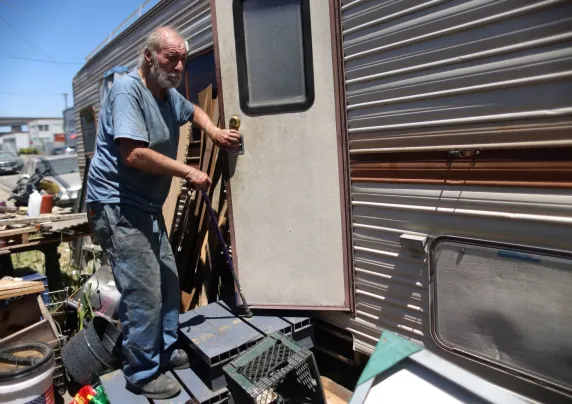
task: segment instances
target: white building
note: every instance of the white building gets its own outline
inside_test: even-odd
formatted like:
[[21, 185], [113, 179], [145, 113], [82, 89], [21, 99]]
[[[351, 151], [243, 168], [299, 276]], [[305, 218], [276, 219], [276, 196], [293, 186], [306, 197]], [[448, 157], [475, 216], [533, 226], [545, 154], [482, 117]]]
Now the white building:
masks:
[[12, 132], [10, 133], [0, 133], [0, 139], [1, 145], [3, 150], [10, 151], [14, 153], [18, 153], [18, 150], [30, 147], [30, 140], [29, 133], [25, 132]]
[[45, 118], [29, 121], [28, 123], [28, 127], [30, 138], [31, 147], [34, 147], [41, 151], [49, 153], [54, 146], [63, 146], [65, 143], [64, 126], [64, 122], [62, 118]]

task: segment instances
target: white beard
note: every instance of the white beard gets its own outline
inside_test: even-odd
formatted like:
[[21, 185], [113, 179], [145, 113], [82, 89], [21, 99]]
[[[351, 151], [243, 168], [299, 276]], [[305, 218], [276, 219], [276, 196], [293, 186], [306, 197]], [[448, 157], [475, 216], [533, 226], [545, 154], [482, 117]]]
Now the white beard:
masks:
[[164, 70], [159, 64], [157, 60], [156, 56], [154, 56], [150, 67], [150, 71], [151, 79], [157, 83], [161, 88], [165, 89], [174, 88], [178, 87], [182, 80], [183, 76], [182, 72], [180, 73], [170, 73]]

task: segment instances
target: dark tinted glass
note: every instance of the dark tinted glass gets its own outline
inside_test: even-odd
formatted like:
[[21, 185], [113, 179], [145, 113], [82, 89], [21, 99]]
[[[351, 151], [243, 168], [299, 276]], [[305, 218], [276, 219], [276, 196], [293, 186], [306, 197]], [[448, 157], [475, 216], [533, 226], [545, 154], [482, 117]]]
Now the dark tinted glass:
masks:
[[235, 33], [237, 53], [238, 75], [241, 107], [245, 113], [256, 114], [305, 110], [312, 105], [314, 97], [311, 43], [310, 17], [309, 12], [310, 2], [306, 0], [236, 0], [234, 4]]

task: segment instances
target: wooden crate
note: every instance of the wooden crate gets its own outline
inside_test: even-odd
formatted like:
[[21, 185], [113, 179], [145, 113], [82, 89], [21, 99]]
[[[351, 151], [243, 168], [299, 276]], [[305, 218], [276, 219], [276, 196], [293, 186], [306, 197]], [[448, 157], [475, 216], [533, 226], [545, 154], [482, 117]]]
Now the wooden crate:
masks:
[[1, 313], [8, 318], [12, 318], [11, 323], [11, 330], [19, 329], [0, 339], [0, 348], [17, 343], [30, 342], [41, 342], [49, 345], [54, 349], [60, 349], [59, 333], [54, 322], [43, 301], [41, 296], [34, 296], [33, 299], [20, 299], [12, 301], [9, 306], [3, 308]]

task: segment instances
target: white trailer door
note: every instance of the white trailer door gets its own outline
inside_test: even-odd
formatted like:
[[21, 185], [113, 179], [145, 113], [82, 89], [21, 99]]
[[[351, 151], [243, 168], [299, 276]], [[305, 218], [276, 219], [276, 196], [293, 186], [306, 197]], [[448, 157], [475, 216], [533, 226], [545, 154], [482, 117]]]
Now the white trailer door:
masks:
[[344, 144], [340, 135], [342, 120], [337, 112], [339, 81], [336, 45], [340, 45], [336, 35], [334, 2], [327, 0], [213, 0], [213, 19], [219, 86], [226, 123], [234, 114], [242, 120], [240, 130], [244, 137], [246, 153], [230, 160], [231, 221], [233, 234], [233, 256], [248, 303], [256, 307], [283, 308], [348, 309], [350, 304], [347, 258], [346, 220], [347, 214]]

